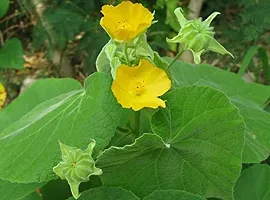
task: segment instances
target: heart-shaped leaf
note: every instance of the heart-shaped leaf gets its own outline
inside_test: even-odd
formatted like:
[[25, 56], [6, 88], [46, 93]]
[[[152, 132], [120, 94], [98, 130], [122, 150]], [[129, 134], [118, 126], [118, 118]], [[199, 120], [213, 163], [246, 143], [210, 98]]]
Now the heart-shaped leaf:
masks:
[[242, 153], [244, 142], [245, 124], [236, 107], [230, 103], [229, 99], [222, 93], [212, 88], [200, 86], [193, 86], [173, 90], [165, 96], [167, 108], [161, 109], [154, 114], [152, 121], [152, 127], [154, 134], [145, 134], [136, 140], [134, 144], [126, 146], [122, 148], [116, 147], [111, 147], [99, 156], [96, 165], [103, 170], [102, 181], [107, 186], [120, 186], [133, 192], [140, 197], [144, 197], [156, 190], [164, 189], [171, 189], [184, 190], [205, 197], [216, 197], [224, 199], [232, 199], [233, 195], [233, 187], [241, 171]]

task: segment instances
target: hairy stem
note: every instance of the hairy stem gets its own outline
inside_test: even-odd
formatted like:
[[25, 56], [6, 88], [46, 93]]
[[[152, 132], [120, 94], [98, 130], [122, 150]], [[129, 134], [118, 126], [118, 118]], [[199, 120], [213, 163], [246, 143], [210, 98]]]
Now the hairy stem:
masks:
[[165, 70], [167, 72], [170, 68], [179, 58], [184, 52], [185, 50], [185, 48], [182, 48], [175, 57], [172, 61], [167, 67]]
[[128, 52], [127, 51], [128, 47], [127, 43], [124, 43], [123, 48], [123, 50], [124, 56], [128, 66], [132, 65], [131, 64], [129, 59]]

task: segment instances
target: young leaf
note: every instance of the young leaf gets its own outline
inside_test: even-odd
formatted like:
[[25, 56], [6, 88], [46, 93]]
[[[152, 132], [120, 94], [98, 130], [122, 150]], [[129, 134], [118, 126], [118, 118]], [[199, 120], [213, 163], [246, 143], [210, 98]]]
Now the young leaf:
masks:
[[145, 134], [139, 138], [131, 145], [127, 145], [122, 148], [116, 147], [112, 147], [105, 151], [98, 157], [97, 166], [103, 170], [103, 174], [101, 177], [105, 186], [119, 186], [132, 191], [139, 197], [143, 197], [158, 189], [172, 189], [183, 190], [206, 197], [216, 197], [225, 199], [232, 199], [233, 187], [240, 173], [242, 160], [242, 152], [244, 141], [245, 124], [236, 107], [230, 103], [229, 99], [222, 93], [214, 89], [200, 86], [195, 86], [176, 89], [165, 95], [167, 109], [161, 109], [153, 115], [152, 122], [152, 127], [154, 134]]
[[58, 162], [61, 156], [58, 141], [59, 140], [70, 145], [85, 148], [92, 137], [97, 143], [94, 153], [94, 156], [107, 145], [113, 136], [121, 115], [121, 108], [117, 102], [111, 91], [111, 78], [105, 74], [99, 73], [95, 73], [86, 79], [85, 84], [85, 90], [72, 91], [72, 92], [58, 96], [50, 100], [44, 102], [37, 106], [18, 121], [14, 123], [6, 129], [0, 135], [0, 177], [11, 181], [22, 182], [41, 182], [50, 180], [56, 177], [52, 169]]
[[245, 145], [243, 155], [243, 162], [250, 163], [263, 161], [269, 156], [270, 146], [270, 136], [269, 132], [270, 122], [270, 114], [264, 111], [265, 102], [270, 98], [270, 87], [253, 83], [246, 83], [236, 74], [232, 73], [207, 65], [193, 65], [181, 62], [177, 62], [172, 66], [172, 70], [174, 87], [182, 87], [190, 85], [206, 85], [217, 89], [225, 93], [236, 106], [240, 109], [240, 113], [244, 118], [247, 128], [245, 140]]
[[168, 190], [157, 190], [152, 193], [148, 196], [143, 199], [144, 200], [179, 200], [206, 200], [206, 199], [197, 195], [195, 195], [191, 193], [185, 192], [187, 191], [175, 190], [170, 189]]
[[143, 57], [141, 58], [148, 57], [152, 60], [154, 59], [154, 53], [150, 46], [147, 42], [143, 41], [142, 41], [138, 43], [136, 47], [135, 53], [137, 57]]
[[[96, 200], [139, 200], [139, 198], [135, 196], [132, 192], [126, 190], [119, 187], [98, 187], [100, 188], [96, 188], [88, 190], [82, 193], [80, 200], [87, 200], [91, 199]], [[69, 198], [69, 200], [74, 200], [74, 198]]]
[[113, 41], [111, 39], [102, 49], [98, 56], [96, 60], [96, 67], [98, 72], [102, 72], [105, 73], [110, 74], [111, 70], [110, 61], [108, 58], [108, 53], [106, 52], [111, 52], [107, 50], [107, 47], [111, 45], [113, 45]]
[[7, 181], [1, 180], [0, 181], [0, 194], [1, 200], [20, 200], [27, 196], [29, 194], [33, 192], [43, 185], [45, 184], [43, 183], [34, 183], [26, 184], [12, 183]]
[[0, 68], [10, 68], [19, 69], [24, 68], [23, 50], [22, 45], [20, 40], [16, 38], [14, 38], [5, 42], [4, 46], [0, 49]]
[[266, 200], [270, 199], [270, 167], [267, 165], [261, 164], [257, 164], [253, 166], [242, 171], [241, 175], [236, 184], [234, 194], [235, 200]]

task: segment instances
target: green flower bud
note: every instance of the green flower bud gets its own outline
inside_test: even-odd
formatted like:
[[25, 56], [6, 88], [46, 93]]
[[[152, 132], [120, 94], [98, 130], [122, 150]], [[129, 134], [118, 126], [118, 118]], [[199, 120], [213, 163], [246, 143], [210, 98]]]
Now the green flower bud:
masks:
[[100, 175], [102, 174], [102, 170], [95, 167], [95, 162], [92, 157], [92, 153], [95, 145], [95, 141], [91, 140], [90, 144], [89, 144], [87, 149], [84, 151], [80, 149], [73, 147], [68, 146], [60, 142], [59, 141], [61, 151], [62, 153], [62, 160], [58, 165], [53, 168], [53, 170], [61, 179], [66, 180], [67, 180], [70, 186], [72, 194], [76, 199], [80, 197], [79, 191], [79, 187], [80, 183], [89, 181], [89, 177], [92, 175]]
[[233, 58], [233, 55], [214, 39], [214, 35], [215, 33], [213, 30], [214, 28], [210, 26], [211, 23], [214, 18], [221, 13], [215, 12], [213, 13], [205, 20], [203, 22], [201, 18], [193, 20], [188, 20], [184, 17], [183, 12], [181, 8], [177, 8], [174, 12], [180, 24], [181, 28], [178, 34], [178, 35], [171, 39], [167, 38], [167, 42], [174, 43], [180, 43], [184, 45], [184, 49], [186, 50], [190, 50], [193, 54], [194, 58], [194, 62], [197, 64], [200, 63], [201, 59], [200, 57], [202, 53], [203, 53], [208, 50], [214, 51], [215, 52], [223, 54], [221, 55], [227, 54], [231, 55]]

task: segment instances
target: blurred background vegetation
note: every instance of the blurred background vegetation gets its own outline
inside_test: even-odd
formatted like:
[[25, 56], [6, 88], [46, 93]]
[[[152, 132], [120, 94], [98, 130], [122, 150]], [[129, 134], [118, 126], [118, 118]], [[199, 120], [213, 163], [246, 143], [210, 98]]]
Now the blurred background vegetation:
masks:
[[[117, 5], [121, 0], [0, 0], [0, 81], [5, 85], [8, 95], [6, 104], [16, 97], [30, 84], [37, 79], [49, 77], [72, 77], [81, 82], [91, 73], [95, 71], [95, 60], [100, 50], [109, 39], [105, 32], [99, 25], [99, 21], [102, 16], [100, 12], [102, 5], [107, 4]], [[155, 20], [159, 20], [148, 31], [148, 39], [153, 49], [157, 51], [163, 56], [174, 56], [179, 46], [166, 44], [166, 37], [171, 37], [176, 35], [179, 29], [179, 25], [173, 13], [175, 8], [181, 6], [184, 10], [188, 18], [202, 17], [203, 19], [216, 10], [221, 13], [212, 23], [216, 33], [215, 38], [236, 57], [223, 56], [209, 52], [202, 57], [202, 61], [220, 68], [237, 73], [243, 73], [244, 78], [248, 81], [266, 84], [270, 84], [269, 50], [270, 46], [270, 0], [264, 0], [150, 0], [132, 0], [141, 3], [151, 11], [155, 11]], [[183, 60], [190, 61], [187, 55]]]

